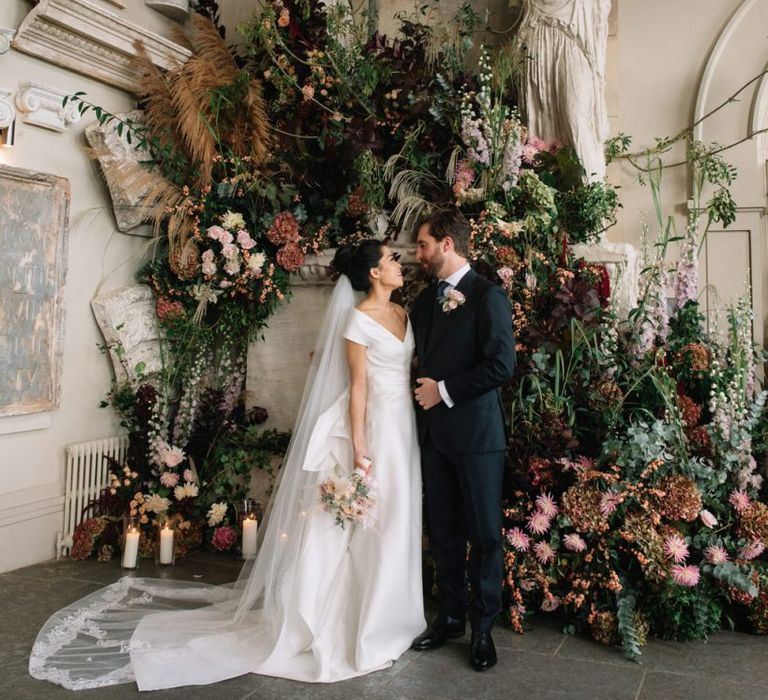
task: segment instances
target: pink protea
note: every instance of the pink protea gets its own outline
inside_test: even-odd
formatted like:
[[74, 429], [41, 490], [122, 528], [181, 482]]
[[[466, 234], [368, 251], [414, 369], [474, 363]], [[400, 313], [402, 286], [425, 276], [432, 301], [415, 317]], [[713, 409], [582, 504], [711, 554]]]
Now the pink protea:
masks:
[[552, 494], [547, 492], [539, 494], [536, 499], [536, 504], [539, 510], [550, 519], [555, 517], [559, 511], [557, 504]]
[[523, 552], [529, 551], [530, 543], [530, 537], [518, 527], [515, 527], [507, 532], [507, 540], [512, 547], [518, 551]]
[[547, 612], [551, 612], [558, 608], [561, 601], [559, 597], [554, 595], [544, 599], [540, 607], [542, 611]]
[[688, 547], [683, 538], [680, 535], [674, 534], [667, 537], [664, 542], [663, 549], [666, 556], [679, 564], [683, 562], [687, 559], [689, 552]]
[[622, 499], [620, 494], [612, 492], [608, 492], [602, 495], [600, 503], [600, 511], [603, 516], [607, 517], [616, 511], [617, 508]]
[[537, 560], [542, 564], [548, 564], [555, 560], [556, 556], [555, 552], [549, 544], [549, 543], [543, 541], [535, 544], [533, 548]]
[[575, 552], [581, 552], [586, 551], [587, 545], [583, 538], [578, 533], [569, 533], [564, 536], [564, 545], [567, 550]]
[[765, 550], [765, 546], [763, 542], [759, 540], [756, 540], [744, 546], [740, 551], [740, 558], [747, 560], [752, 560], [759, 556]]
[[160, 481], [162, 485], [168, 488], [174, 488], [178, 484], [179, 480], [179, 474], [175, 472], [169, 470], [162, 473], [160, 477]]
[[727, 551], [722, 545], [711, 545], [705, 548], [705, 558], [708, 563], [715, 565], [721, 564], [727, 562], [729, 558]]
[[671, 570], [671, 574], [674, 581], [679, 585], [687, 587], [693, 587], [698, 584], [700, 577], [700, 571], [697, 565], [678, 565], [673, 566]]
[[737, 512], [741, 512], [747, 509], [751, 504], [751, 500], [748, 494], [742, 489], [737, 489], [732, 492], [729, 497], [729, 501]]
[[527, 529], [532, 533], [538, 535], [543, 534], [549, 530], [551, 522], [551, 519], [546, 514], [539, 510], [537, 510], [527, 517]]

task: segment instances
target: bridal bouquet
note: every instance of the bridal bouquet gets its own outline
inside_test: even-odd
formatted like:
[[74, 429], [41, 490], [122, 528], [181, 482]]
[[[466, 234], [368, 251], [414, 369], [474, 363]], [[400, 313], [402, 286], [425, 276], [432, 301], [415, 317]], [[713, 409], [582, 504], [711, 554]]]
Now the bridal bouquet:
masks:
[[324, 510], [335, 517], [336, 524], [343, 529], [349, 524], [359, 523], [364, 527], [370, 526], [375, 507], [374, 482], [370, 475], [370, 461], [365, 470], [357, 468], [348, 476], [334, 477], [329, 477], [319, 485], [320, 501]]

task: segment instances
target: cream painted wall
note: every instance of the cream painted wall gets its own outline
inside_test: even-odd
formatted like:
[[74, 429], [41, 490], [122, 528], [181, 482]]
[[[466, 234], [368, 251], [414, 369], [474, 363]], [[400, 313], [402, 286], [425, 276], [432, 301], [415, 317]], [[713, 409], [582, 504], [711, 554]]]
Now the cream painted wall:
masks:
[[[53, 557], [56, 532], [61, 528], [65, 445], [70, 443], [110, 436], [120, 430], [112, 410], [97, 408], [111, 382], [111, 368], [96, 346], [102, 339], [90, 309], [90, 300], [100, 290], [131, 284], [147, 239], [116, 232], [105, 188], [95, 166], [84, 154], [83, 129], [94, 120], [90, 115], [62, 134], [18, 122], [15, 147], [0, 149], [0, 164], [55, 174], [70, 179], [71, 200], [61, 407], [51, 414], [52, 425], [46, 429], [0, 435], [0, 573]], [[69, 92], [86, 91], [88, 99], [115, 113], [133, 106], [130, 96], [113, 88], [12, 49], [0, 57], [0, 87], [16, 91], [20, 82], [32, 80]], [[131, 0], [127, 9], [110, 8], [155, 31], [168, 35], [171, 22], [138, 1]], [[23, 0], [0, 1], [0, 27], [16, 29], [32, 5]], [[8, 428], [9, 422], [20, 423], [16, 418], [0, 419], [0, 431]]]
[[[609, 54], [611, 92], [618, 104], [612, 124], [613, 134], [621, 131], [634, 136], [632, 151], [654, 145], [654, 137], [671, 136], [717, 106], [768, 65], [768, 4], [762, 0], [721, 0], [703, 3], [698, 0], [618, 0], [617, 42]], [[724, 232], [714, 228], [710, 235], [711, 248], [705, 247], [700, 258], [700, 287], [711, 286], [700, 298], [705, 307], [718, 296], [721, 306], [743, 290], [746, 279], [750, 281], [755, 316], [754, 335], [757, 342], [765, 342], [768, 319], [768, 255], [766, 251], [766, 137], [751, 138], [723, 155], [740, 171], [732, 192], [739, 208], [736, 222]], [[704, 122], [696, 137], [704, 141], [728, 144], [749, 136], [751, 129], [768, 128], [768, 81], [764, 81], [763, 119], [751, 119], [758, 105], [759, 84], [752, 85], [738, 100]], [[608, 237], [640, 245], [642, 216], [655, 225], [649, 189], [638, 184], [635, 172], [625, 164], [612, 166], [609, 177], [623, 187], [620, 194], [624, 207], [619, 224]], [[662, 194], [666, 214], [674, 214], [678, 231], [684, 231], [689, 193], [688, 171], [681, 166], [666, 175]], [[673, 161], [685, 156], [681, 146], [670, 154]]]

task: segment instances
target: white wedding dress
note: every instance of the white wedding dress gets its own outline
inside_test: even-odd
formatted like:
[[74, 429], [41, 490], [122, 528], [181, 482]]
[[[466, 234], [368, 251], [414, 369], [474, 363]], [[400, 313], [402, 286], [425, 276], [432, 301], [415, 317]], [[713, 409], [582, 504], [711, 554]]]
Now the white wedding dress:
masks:
[[[136, 681], [140, 691], [214, 682], [250, 672], [309, 682], [335, 682], [390, 666], [425, 627], [421, 578], [421, 490], [417, 433], [409, 383], [414, 341], [410, 324], [403, 341], [356, 308], [349, 283], [343, 277], [334, 292], [302, 403], [302, 407], [255, 563], [246, 565], [235, 586], [219, 587], [187, 582], [126, 577], [54, 614], [40, 631], [30, 657], [30, 674], [74, 690]], [[348, 383], [342, 337], [367, 346], [367, 378], [366, 432], [376, 485], [376, 510], [371, 528], [354, 525], [342, 530], [320, 505], [317, 485], [336, 470], [349, 473], [353, 469], [348, 406]]]

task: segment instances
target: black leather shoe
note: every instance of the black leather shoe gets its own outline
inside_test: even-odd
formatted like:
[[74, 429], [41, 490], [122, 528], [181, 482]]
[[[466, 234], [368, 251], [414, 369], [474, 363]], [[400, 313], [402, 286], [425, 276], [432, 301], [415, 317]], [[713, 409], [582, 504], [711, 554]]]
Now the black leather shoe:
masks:
[[497, 663], [497, 657], [495, 647], [491, 636], [489, 632], [473, 632], [471, 641], [470, 652], [470, 663], [475, 670], [481, 672], [489, 669]]
[[455, 618], [445, 615], [438, 615], [429, 626], [427, 630], [414, 640], [411, 648], [417, 650], [425, 650], [437, 648], [445, 644], [447, 640], [463, 637], [465, 633], [465, 620], [462, 618]]

